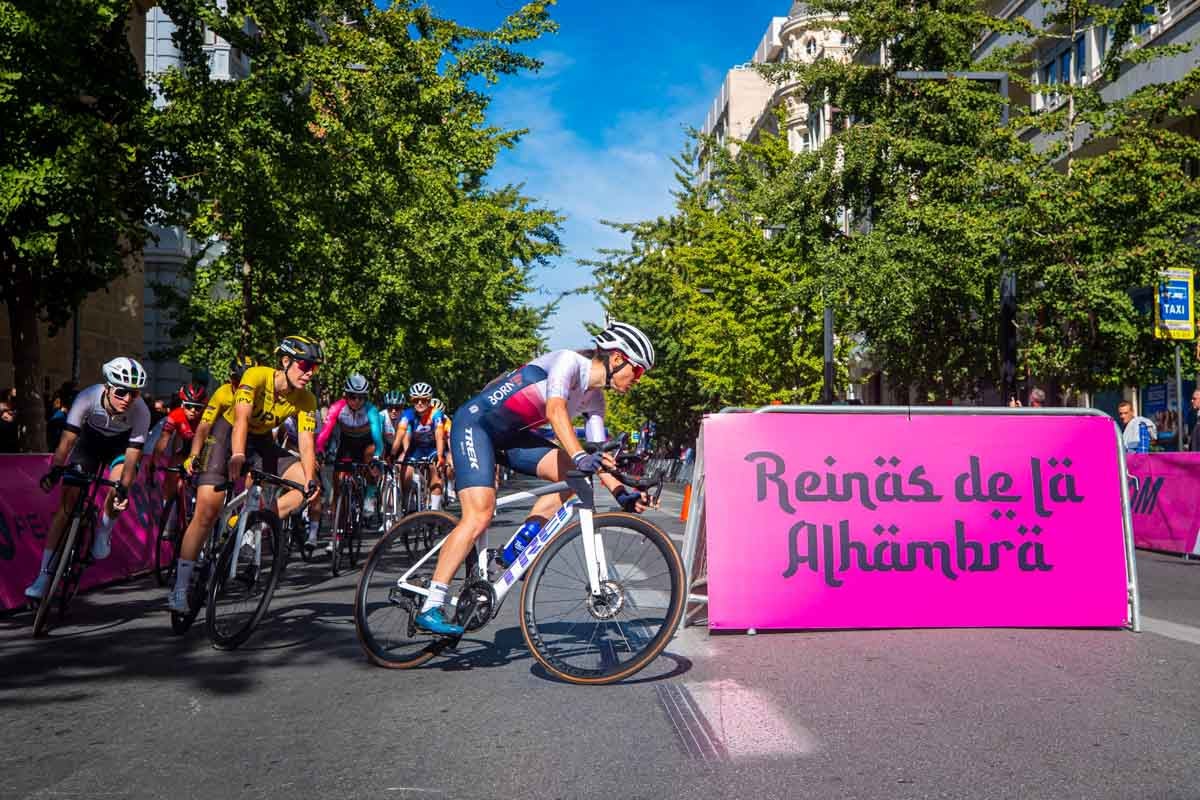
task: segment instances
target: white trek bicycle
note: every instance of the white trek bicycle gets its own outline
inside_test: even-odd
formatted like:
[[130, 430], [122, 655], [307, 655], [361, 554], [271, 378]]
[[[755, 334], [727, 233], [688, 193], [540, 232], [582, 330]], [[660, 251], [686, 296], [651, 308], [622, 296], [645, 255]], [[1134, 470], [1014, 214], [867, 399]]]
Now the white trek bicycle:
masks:
[[[520, 623], [523, 636], [536, 660], [555, 677], [576, 684], [605, 684], [623, 680], [641, 670], [660, 654], [678, 626], [684, 603], [684, 569], [678, 552], [666, 533], [640, 516], [622, 512], [595, 513], [593, 476], [572, 470], [565, 481], [497, 498], [497, 509], [568, 489], [574, 493], [510, 565], [498, 562], [484, 535], [456, 572], [449, 594], [453, 608], [447, 615], [470, 632], [480, 629], [496, 616], [508, 592], [520, 584]], [[417, 629], [415, 620], [427, 595], [436, 556], [458, 519], [444, 512], [427, 511], [409, 515], [391, 527], [373, 549], [360, 576], [354, 607], [357, 636], [368, 658], [377, 665], [400, 669], [417, 667], [458, 644], [459, 638], [439, 636]], [[612, 473], [630, 488], [661, 493], [661, 477], [646, 480], [616, 472]], [[437, 544], [415, 557], [405, 542], [428, 538]]]

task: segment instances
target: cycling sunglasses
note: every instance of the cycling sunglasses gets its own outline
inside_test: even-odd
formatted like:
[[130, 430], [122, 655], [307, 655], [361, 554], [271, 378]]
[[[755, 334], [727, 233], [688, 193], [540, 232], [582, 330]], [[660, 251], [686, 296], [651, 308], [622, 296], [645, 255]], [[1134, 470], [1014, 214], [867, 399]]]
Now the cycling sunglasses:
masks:
[[420, 403], [425, 403], [427, 404], [432, 402], [431, 398], [425, 397], [418, 397], [410, 399], [413, 404]]
[[109, 385], [109, 390], [112, 395], [120, 399], [131, 398], [135, 398], [140, 394], [140, 390], [121, 387], [117, 387]]
[[364, 401], [368, 398], [366, 394], [352, 393], [348, 393], [345, 395], [348, 400], [360, 400]]
[[303, 373], [316, 373], [321, 362], [307, 359], [294, 359], [293, 362]]
[[202, 410], [205, 408], [205, 404], [201, 403], [189, 402], [183, 402], [182, 407], [187, 410], [194, 410], [192, 411]]

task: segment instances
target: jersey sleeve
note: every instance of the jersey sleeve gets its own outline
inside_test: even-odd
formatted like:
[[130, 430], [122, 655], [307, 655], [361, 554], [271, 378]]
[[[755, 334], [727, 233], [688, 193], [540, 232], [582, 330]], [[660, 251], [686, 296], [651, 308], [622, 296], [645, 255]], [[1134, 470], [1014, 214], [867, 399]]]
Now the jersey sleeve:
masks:
[[573, 353], [567, 352], [554, 359], [547, 373], [546, 384], [546, 399], [557, 397], [565, 399], [569, 397], [571, 393], [579, 391], [579, 366], [575, 359], [570, 357]]
[[82, 425], [96, 394], [95, 387], [92, 387], [79, 393], [73, 402], [67, 416], [65, 430], [78, 434], [81, 430]]
[[148, 406], [142, 398], [138, 397], [131, 408], [130, 415], [130, 434], [129, 443], [131, 447], [135, 445], [140, 446], [145, 442], [150, 426], [150, 414]]
[[415, 413], [412, 408], [405, 408], [399, 420], [396, 425], [396, 434], [400, 436], [404, 436], [406, 432], [415, 427], [416, 418]]
[[[317, 404], [315, 395], [304, 389], [295, 403], [296, 413], [296, 426], [298, 434], [312, 433], [316, 431]], [[329, 420], [335, 423], [338, 416], [331, 414]]]
[[367, 415], [372, 438], [375, 446], [376, 458], [382, 458], [385, 452], [384, 447], [382, 433], [383, 426], [380, 411], [372, 404], [368, 405]]
[[585, 417], [585, 436], [588, 441], [594, 443], [604, 442], [607, 438], [605, 422], [606, 402], [603, 392], [598, 389], [593, 389], [586, 394], [581, 412]]
[[201, 417], [201, 422], [211, 425], [216, 421], [217, 417], [223, 413], [228, 407], [232, 405], [233, 395], [233, 390], [229, 383], [221, 384], [210, 399]]
[[341, 412], [346, 405], [346, 400], [340, 397], [329, 409], [324, 418], [324, 422], [316, 439], [316, 448], [317, 452], [323, 452], [337, 426], [339, 417]]

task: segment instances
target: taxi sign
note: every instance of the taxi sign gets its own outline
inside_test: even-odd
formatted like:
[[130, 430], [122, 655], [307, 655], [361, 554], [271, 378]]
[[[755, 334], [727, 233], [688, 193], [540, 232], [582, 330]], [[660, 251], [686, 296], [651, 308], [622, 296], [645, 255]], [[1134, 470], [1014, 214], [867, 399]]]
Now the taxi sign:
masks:
[[1157, 287], [1157, 301], [1155, 305], [1155, 337], [1160, 339], [1191, 340], [1195, 338], [1195, 321], [1193, 309], [1193, 270], [1186, 268], [1171, 268], [1161, 273]]

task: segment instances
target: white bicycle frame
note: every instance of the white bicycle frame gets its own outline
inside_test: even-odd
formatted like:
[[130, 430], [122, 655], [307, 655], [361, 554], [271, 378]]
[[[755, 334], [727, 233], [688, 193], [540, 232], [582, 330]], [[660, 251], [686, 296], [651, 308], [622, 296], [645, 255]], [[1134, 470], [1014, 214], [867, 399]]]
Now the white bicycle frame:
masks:
[[[567, 527], [575, 513], [579, 513], [590, 592], [595, 597], [601, 596], [601, 583], [609, 579], [607, 558], [593, 525], [594, 506], [592, 502], [594, 491], [590, 477], [554, 483], [534, 490], [514, 493], [497, 499], [496, 509], [567, 490], [575, 492], [528, 543], [512, 564], [491, 584], [496, 596], [495, 610], [499, 609], [507, 593], [520, 579], [555, 537]], [[426, 598], [430, 589], [407, 582], [409, 577], [428, 560], [439, 552], [447, 537], [443, 538], [397, 580], [397, 588]], [[490, 529], [474, 544], [475, 556], [480, 574], [486, 576], [488, 555], [487, 540]], [[447, 601], [453, 606], [457, 606], [457, 597], [452, 597]]]

